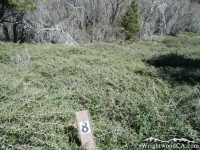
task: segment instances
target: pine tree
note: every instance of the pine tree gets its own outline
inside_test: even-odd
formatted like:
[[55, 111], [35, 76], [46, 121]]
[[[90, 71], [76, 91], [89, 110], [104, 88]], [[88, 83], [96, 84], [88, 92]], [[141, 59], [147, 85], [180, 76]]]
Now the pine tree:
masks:
[[137, 1], [138, 0], [132, 0], [130, 5], [125, 12], [124, 17], [123, 17], [121, 25], [126, 35], [126, 40], [128, 40], [132, 41], [136, 39], [137, 35], [140, 30], [140, 25], [139, 21], [140, 17], [139, 10], [139, 5]]

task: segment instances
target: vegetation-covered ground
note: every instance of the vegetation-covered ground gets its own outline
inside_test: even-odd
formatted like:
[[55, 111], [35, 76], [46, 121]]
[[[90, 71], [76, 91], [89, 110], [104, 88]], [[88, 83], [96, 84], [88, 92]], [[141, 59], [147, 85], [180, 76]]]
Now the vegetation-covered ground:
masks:
[[139, 144], [145, 139], [151, 137], [157, 138], [163, 140], [169, 140], [174, 137], [179, 138], [185, 138], [192, 141], [200, 142], [200, 48], [200, 38], [196, 37], [182, 36], [177, 37], [168, 37], [155, 39], [148, 41], [135, 43], [131, 45], [123, 46], [111, 44], [92, 44], [73, 46], [46, 44], [30, 45], [32, 44], [17, 44], [0, 42], [0, 149], [10, 149], [19, 150], [23, 149], [32, 150], [39, 150], [43, 149], [54, 150], [72, 150], [81, 149], [79, 136], [74, 123], [76, 123], [75, 112], [82, 110], [89, 110], [94, 134], [97, 147], [100, 150], [117, 150], [140, 149]]

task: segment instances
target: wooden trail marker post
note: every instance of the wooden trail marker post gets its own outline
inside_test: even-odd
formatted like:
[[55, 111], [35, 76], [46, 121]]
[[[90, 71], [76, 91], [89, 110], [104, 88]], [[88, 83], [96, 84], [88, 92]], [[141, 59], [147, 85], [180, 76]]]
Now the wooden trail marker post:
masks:
[[89, 150], [96, 150], [96, 146], [93, 135], [91, 126], [89, 114], [87, 110], [83, 110], [83, 111], [76, 112], [76, 117], [78, 125], [80, 137], [81, 139], [82, 146], [86, 146]]

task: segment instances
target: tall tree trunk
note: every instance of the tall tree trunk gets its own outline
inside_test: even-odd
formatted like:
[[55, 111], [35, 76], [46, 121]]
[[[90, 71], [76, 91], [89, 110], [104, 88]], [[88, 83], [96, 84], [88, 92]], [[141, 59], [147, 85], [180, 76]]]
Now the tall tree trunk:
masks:
[[5, 37], [6, 37], [6, 41], [10, 41], [10, 39], [8, 29], [6, 26], [7, 25], [3, 25], [3, 29]]
[[17, 36], [18, 38], [17, 31], [17, 25], [19, 24], [15, 23], [14, 22], [13, 29], [13, 33], [14, 43], [17, 43], [17, 39], [18, 41]]

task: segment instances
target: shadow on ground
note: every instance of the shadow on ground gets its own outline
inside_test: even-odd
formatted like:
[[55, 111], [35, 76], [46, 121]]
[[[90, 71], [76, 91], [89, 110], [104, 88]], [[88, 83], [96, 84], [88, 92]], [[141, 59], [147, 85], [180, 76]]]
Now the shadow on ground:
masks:
[[187, 57], [183, 55], [180, 55], [176, 53], [169, 53], [171, 54], [162, 55], [158, 55], [154, 56], [150, 59], [146, 61], [149, 64], [154, 66], [159, 69], [159, 74], [162, 78], [167, 79], [173, 82], [175, 81], [180, 82], [186, 82], [190, 84], [195, 84], [200, 83], [200, 60], [196, 59], [192, 59]]

